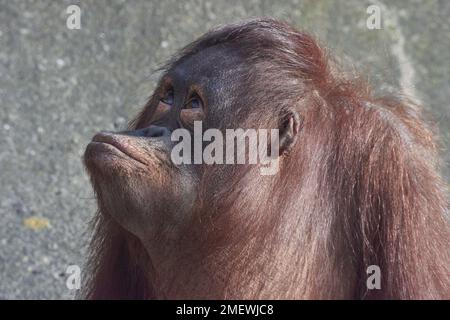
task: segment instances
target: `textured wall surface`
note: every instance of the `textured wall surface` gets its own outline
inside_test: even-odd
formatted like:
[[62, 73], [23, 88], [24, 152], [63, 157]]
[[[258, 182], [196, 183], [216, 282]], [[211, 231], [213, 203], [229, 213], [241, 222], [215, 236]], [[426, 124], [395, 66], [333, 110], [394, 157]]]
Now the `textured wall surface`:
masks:
[[[420, 100], [438, 123], [441, 131], [445, 173], [449, 178], [450, 116], [450, 23], [450, 1], [322, 1], [224, 1], [105, 1], [16, 1], [0, 0], [0, 299], [24, 298], [51, 299], [72, 298], [75, 292], [66, 289], [66, 267], [71, 264], [82, 265], [89, 233], [87, 223], [95, 211], [95, 200], [81, 161], [85, 145], [97, 130], [124, 128], [136, 113], [154, 86], [155, 78], [153, 71], [175, 51], [215, 25], [256, 16], [271, 16], [284, 19], [317, 36], [337, 55], [349, 61], [381, 92], [402, 90]], [[378, 4], [382, 10], [382, 30], [368, 30], [366, 26], [367, 8], [370, 3]], [[77, 3], [81, 9], [81, 30], [69, 30], [66, 26], [66, 7]]]

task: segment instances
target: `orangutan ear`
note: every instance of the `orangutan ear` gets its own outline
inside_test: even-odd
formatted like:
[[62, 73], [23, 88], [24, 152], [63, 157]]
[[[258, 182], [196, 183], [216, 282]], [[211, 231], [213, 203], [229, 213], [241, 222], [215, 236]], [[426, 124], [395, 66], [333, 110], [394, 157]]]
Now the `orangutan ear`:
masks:
[[299, 115], [296, 111], [291, 111], [283, 117], [280, 125], [279, 132], [279, 151], [280, 155], [289, 151], [295, 143], [299, 132], [301, 127], [301, 119]]

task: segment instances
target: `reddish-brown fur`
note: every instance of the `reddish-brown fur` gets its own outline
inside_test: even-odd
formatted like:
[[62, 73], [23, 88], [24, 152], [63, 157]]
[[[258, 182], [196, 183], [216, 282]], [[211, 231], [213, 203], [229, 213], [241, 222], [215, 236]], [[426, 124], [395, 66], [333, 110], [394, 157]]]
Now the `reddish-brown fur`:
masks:
[[[446, 187], [439, 175], [437, 147], [432, 131], [422, 119], [419, 107], [403, 98], [375, 98], [362, 81], [346, 79], [313, 38], [283, 23], [268, 19], [260, 19], [228, 26], [212, 31], [184, 49], [167, 65], [169, 69], [206, 48], [222, 45], [236, 51], [246, 62], [246, 88], [236, 88], [236, 95], [241, 97], [239, 104], [255, 107], [224, 115], [217, 127], [269, 128], [278, 126], [276, 115], [283, 116], [288, 108], [295, 108], [301, 116], [301, 130], [293, 147], [281, 160], [279, 174], [272, 176], [260, 176], [258, 170], [250, 165], [205, 167], [199, 180], [199, 190], [191, 218], [178, 231], [179, 242], [170, 250], [171, 256], [162, 262], [154, 260], [137, 237], [124, 229], [109, 215], [98, 191], [99, 207], [90, 253], [89, 276], [83, 296], [92, 299], [206, 298], [369, 299], [450, 299], [448, 199]], [[381, 267], [381, 290], [368, 290], [366, 286], [366, 267], [374, 264]], [[131, 127], [145, 127], [156, 108], [152, 99]], [[263, 112], [255, 106], [265, 106], [272, 101], [272, 112]], [[157, 244], [163, 252], [166, 241], [161, 241]], [[90, 171], [95, 187], [96, 172]]]

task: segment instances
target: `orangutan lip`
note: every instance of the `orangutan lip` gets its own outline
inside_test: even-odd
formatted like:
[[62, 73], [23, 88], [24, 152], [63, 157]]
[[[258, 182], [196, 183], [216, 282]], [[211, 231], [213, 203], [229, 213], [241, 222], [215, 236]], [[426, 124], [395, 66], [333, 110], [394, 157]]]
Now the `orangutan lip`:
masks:
[[130, 146], [120, 138], [119, 138], [115, 135], [108, 133], [104, 133], [102, 132], [97, 134], [93, 137], [92, 142], [96, 143], [100, 143], [107, 144], [113, 147], [122, 153], [136, 161], [144, 165], [148, 165], [138, 157], [135, 152], [132, 151]]

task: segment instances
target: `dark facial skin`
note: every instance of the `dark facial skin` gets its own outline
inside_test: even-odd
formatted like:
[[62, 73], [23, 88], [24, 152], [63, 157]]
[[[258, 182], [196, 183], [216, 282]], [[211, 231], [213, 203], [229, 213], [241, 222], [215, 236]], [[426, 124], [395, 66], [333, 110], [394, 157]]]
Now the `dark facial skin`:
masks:
[[[169, 265], [174, 252], [185, 251], [186, 234], [194, 236], [197, 230], [182, 231], [191, 226], [195, 211], [199, 209], [197, 201], [199, 184], [202, 180], [206, 165], [189, 165], [175, 166], [170, 159], [170, 152], [174, 144], [170, 139], [171, 131], [181, 127], [191, 129], [195, 120], [203, 120], [203, 130], [210, 128], [220, 129], [245, 127], [245, 123], [237, 117], [236, 104], [240, 98], [240, 89], [243, 85], [243, 61], [232, 47], [215, 46], [201, 51], [174, 65], [163, 76], [152, 98], [136, 122], [135, 130], [120, 132], [101, 132], [94, 136], [85, 153], [85, 162], [88, 169], [103, 212], [107, 212], [122, 226], [140, 239], [146, 248], [156, 268]], [[206, 193], [219, 190], [217, 182], [232, 174], [232, 168], [223, 167], [219, 177], [208, 176], [214, 184], [206, 182], [209, 187], [201, 192], [205, 199], [211, 198]], [[240, 106], [241, 118], [245, 117], [246, 109]], [[290, 131], [285, 131], [286, 136], [294, 132], [293, 124]], [[165, 243], [164, 247], [160, 246], [161, 240]]]

